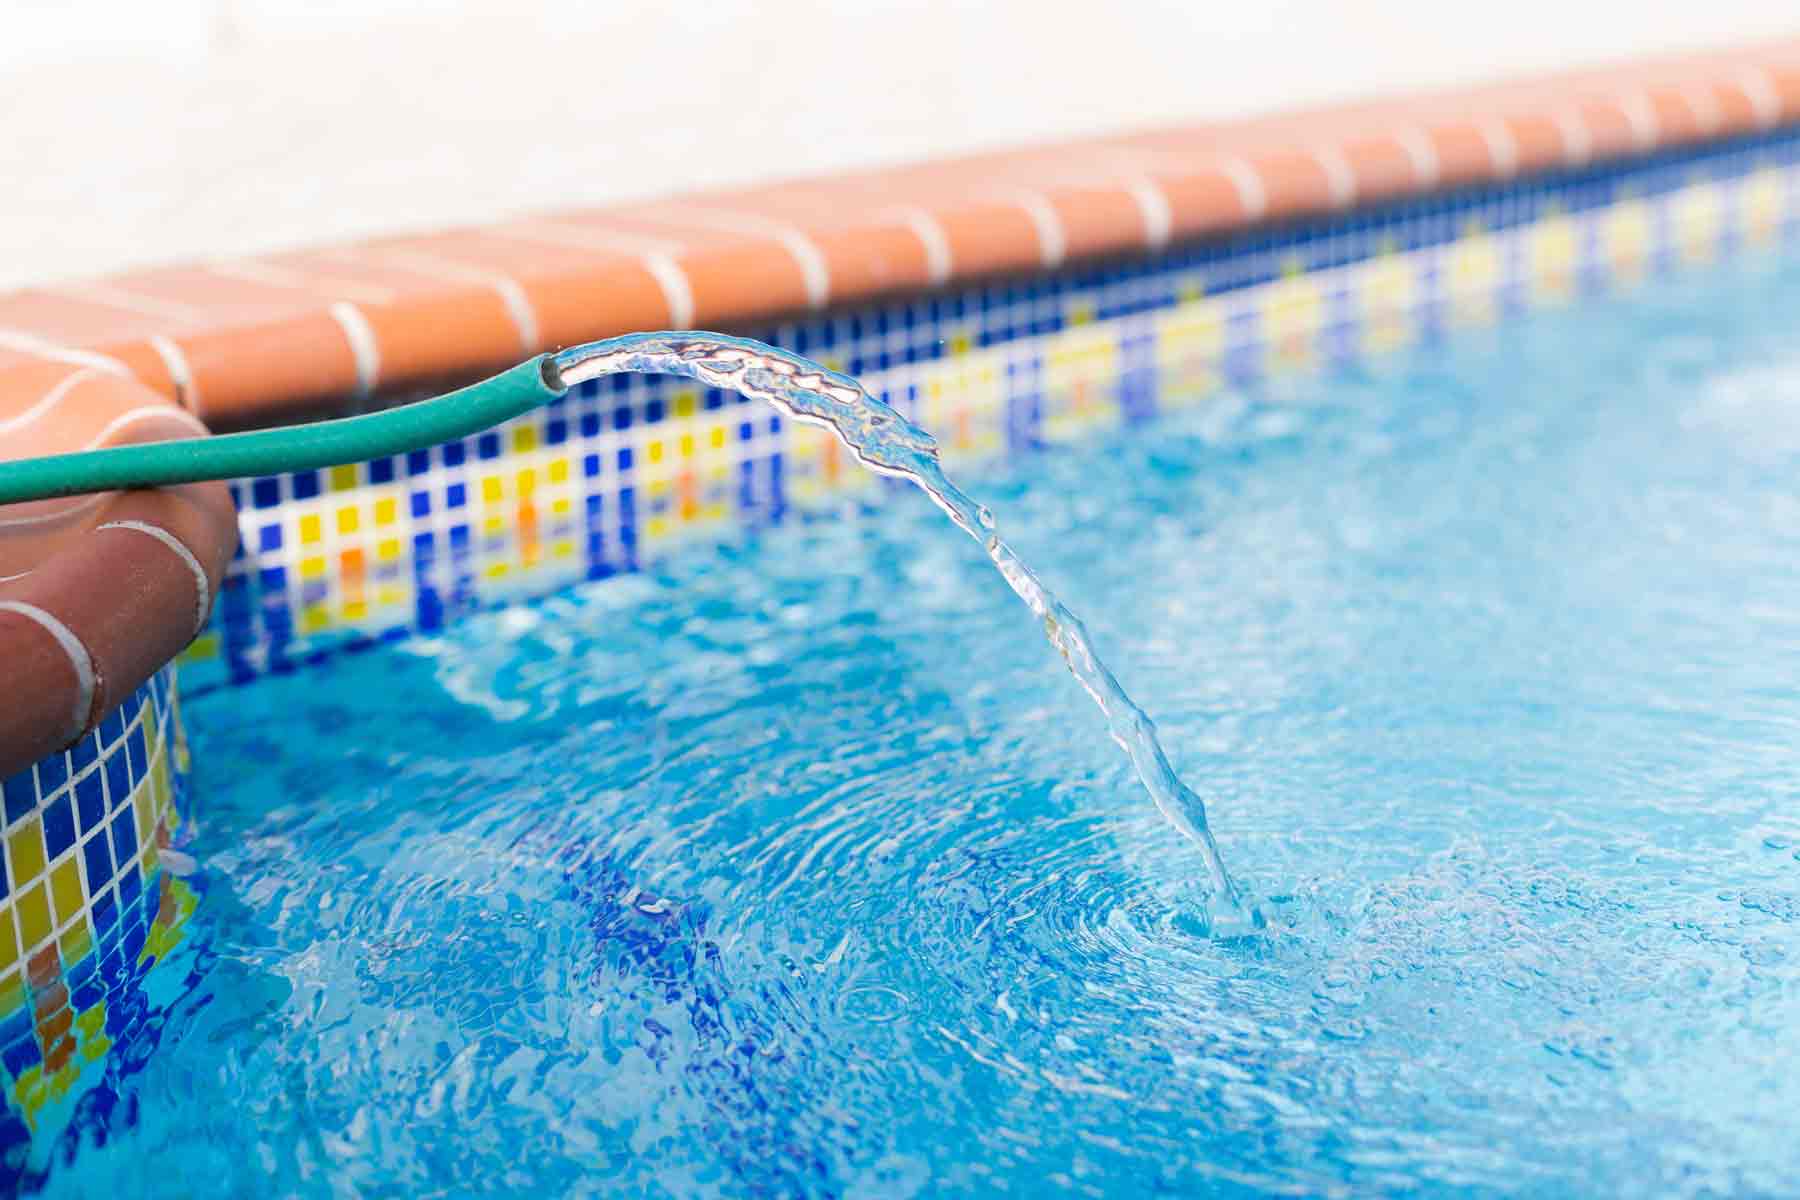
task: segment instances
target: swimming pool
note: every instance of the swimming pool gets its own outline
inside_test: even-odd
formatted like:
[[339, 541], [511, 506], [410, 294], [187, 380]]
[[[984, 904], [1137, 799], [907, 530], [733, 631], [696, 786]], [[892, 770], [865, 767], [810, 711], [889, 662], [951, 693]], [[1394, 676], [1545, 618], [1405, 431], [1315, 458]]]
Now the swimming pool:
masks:
[[1211, 942], [1190, 921], [1196, 858], [1144, 800], [1097, 720], [970, 544], [910, 492], [842, 520], [802, 521], [298, 674], [190, 699], [198, 825], [186, 936], [145, 980], [142, 1018], [50, 1152], [46, 1191], [255, 1191], [586, 1190], [624, 1194], [1344, 1193], [1403, 1188], [1520, 1192], [1779, 1193], [1793, 1180], [1800, 833], [1791, 731], [1800, 715], [1800, 516], [1790, 479], [1800, 448], [1800, 270], [1756, 267], [1517, 324], [1341, 376], [1268, 382], [1119, 437], [969, 480], [1090, 627], [1209, 806], [1225, 856], [1272, 922], [1262, 938]]

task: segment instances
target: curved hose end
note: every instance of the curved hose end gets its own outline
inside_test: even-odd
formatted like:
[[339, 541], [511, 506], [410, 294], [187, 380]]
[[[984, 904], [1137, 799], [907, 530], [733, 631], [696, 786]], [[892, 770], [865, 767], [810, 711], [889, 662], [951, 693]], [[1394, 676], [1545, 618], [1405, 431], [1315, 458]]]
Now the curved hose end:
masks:
[[540, 358], [540, 376], [544, 386], [559, 395], [566, 394], [569, 388], [563, 377], [554, 354], [542, 354]]

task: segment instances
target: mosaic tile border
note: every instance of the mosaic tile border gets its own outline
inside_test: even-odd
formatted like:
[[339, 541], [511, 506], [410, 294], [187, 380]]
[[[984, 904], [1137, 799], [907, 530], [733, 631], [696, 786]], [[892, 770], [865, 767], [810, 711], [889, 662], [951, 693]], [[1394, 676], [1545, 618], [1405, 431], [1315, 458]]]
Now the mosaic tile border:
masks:
[[[146, 268], [97, 280], [53, 282], [0, 294], [0, 457], [205, 432], [200, 424], [253, 425], [358, 410], [502, 368], [545, 349], [638, 329], [724, 327], [861, 306], [873, 323], [898, 310], [890, 343], [867, 352], [864, 372], [920, 362], [897, 324], [944, 325], [942, 341], [1025, 337], [1048, 309], [1049, 332], [1107, 316], [1106, 257], [1145, 256], [1169, 273], [1204, 239], [1254, 261], [1243, 232], [1322, 222], [1408, 197], [1430, 209], [1459, 187], [1497, 188], [1606, 163], [1640, 166], [1694, 145], [1715, 145], [1800, 125], [1800, 38], [1775, 40], [1231, 121], [1092, 136], [1068, 142], [508, 220], [258, 256]], [[224, 486], [189, 486], [38, 502], [0, 518], [0, 648], [33, 703], [0, 711], [0, 772], [15, 770], [80, 735], [193, 636], [238, 532]], [[292, 584], [299, 605], [269, 613], [263, 650], [245, 655], [233, 637], [222, 653], [227, 677], [287, 669], [334, 629], [388, 633], [405, 627], [391, 612], [413, 591], [418, 628], [527, 573], [549, 579], [537, 549], [544, 527], [588, 521], [527, 497], [536, 478], [511, 476], [520, 496], [508, 505], [526, 544], [517, 569], [486, 561], [492, 521], [454, 521], [419, 580], [407, 578], [404, 546], [347, 547], [324, 572]], [[732, 507], [729, 481], [691, 461], [674, 472], [676, 524]], [[1009, 307], [981, 282], [1010, 273], [1031, 277], [1012, 328], [984, 309]], [[671, 521], [622, 507], [614, 531], [629, 541]], [[828, 347], [837, 319], [823, 314], [787, 328]], [[550, 554], [577, 560], [585, 531], [549, 539]], [[1262, 284], [1224, 277], [1195, 284], [1197, 295]], [[802, 492], [811, 453], [803, 442], [789, 465]], [[881, 298], [931, 294], [950, 314]], [[1060, 283], [1095, 293], [1086, 304], [1039, 285]], [[1039, 436], [1029, 402], [1008, 427]], [[776, 513], [789, 501], [786, 473], [770, 483]], [[1030, 387], [1045, 365], [1010, 364]], [[497, 573], [461, 580], [470, 559]], [[697, 441], [694, 461], [727, 449]], [[140, 587], [107, 588], [126, 569]], [[1504, 240], [1505, 213], [1483, 226]]]
[[8, 1102], [0, 1122], [0, 1149], [27, 1140], [42, 1111], [70, 1093], [91, 1063], [131, 1031], [138, 1009], [127, 997], [152, 963], [168, 952], [193, 905], [193, 894], [160, 863], [189, 810], [188, 760], [173, 667], [165, 667], [75, 745], [1, 781], [4, 852], [0, 856], [0, 1065]]
[[[1343, 367], [1536, 308], [1628, 288], [1656, 275], [1791, 241], [1800, 225], [1800, 134], [1790, 131], [1625, 164], [1445, 194], [1311, 223], [1180, 246], [1156, 255], [947, 291], [746, 332], [846, 370], [938, 436], [951, 460], [984, 459], [1075, 439], [1285, 372]], [[433, 629], [481, 607], [640, 567], [687, 541], [781, 520], [786, 512], [876, 490], [879, 481], [853, 467], [831, 436], [726, 395], [672, 379], [618, 376], [478, 437], [402, 457], [234, 483], [242, 536], [210, 628], [184, 658], [190, 685], [203, 688], [298, 669], [339, 650]]]

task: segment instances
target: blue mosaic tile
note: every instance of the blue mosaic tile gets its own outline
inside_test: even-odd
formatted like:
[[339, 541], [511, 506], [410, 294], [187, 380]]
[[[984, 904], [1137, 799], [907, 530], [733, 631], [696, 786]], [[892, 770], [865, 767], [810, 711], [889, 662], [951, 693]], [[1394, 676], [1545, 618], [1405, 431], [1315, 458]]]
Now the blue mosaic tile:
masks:
[[100, 934], [102, 941], [106, 940], [116, 924], [118, 916], [118, 906], [112, 890], [109, 886], [93, 902], [90, 909], [90, 916], [95, 928]]
[[104, 821], [106, 812], [104, 775], [102, 771], [96, 770], [77, 780], [75, 787], [75, 807], [79, 820], [81, 832], [85, 835], [95, 829]]
[[43, 826], [47, 858], [53, 861], [72, 846], [76, 840], [73, 802], [69, 794], [64, 793], [44, 809]]
[[73, 774], [79, 774], [99, 759], [100, 745], [96, 735], [88, 735], [78, 740], [69, 750], [70, 769]]
[[32, 1016], [30, 1008], [20, 1008], [0, 1019], [0, 1045], [8, 1045], [29, 1034], [32, 1027]]
[[0, 1052], [0, 1063], [15, 1079], [26, 1070], [42, 1062], [41, 1052], [36, 1039], [28, 1034], [27, 1038], [7, 1044]]
[[113, 860], [105, 837], [93, 837], [83, 843], [82, 852], [88, 880], [109, 880], [113, 874]]
[[138, 844], [133, 812], [127, 808], [118, 814], [112, 822], [111, 829], [114, 854], [117, 861], [122, 864], [134, 858], [138, 849]]
[[[40, 759], [35, 768], [37, 780], [37, 787], [40, 797], [47, 797], [55, 793], [67, 780], [69, 773], [68, 757], [65, 753], [57, 752]], [[7, 818], [8, 824], [14, 818], [10, 800], [7, 806]]]
[[5, 818], [8, 825], [32, 812], [38, 805], [38, 782], [31, 767], [0, 782], [0, 792], [4, 797]]
[[131, 788], [127, 755], [120, 753], [110, 753], [106, 759], [103, 770], [108, 798], [113, 807], [122, 803], [129, 797]]
[[116, 883], [119, 902], [122, 910], [129, 911], [141, 896], [143, 889], [138, 869], [134, 861], [127, 859], [122, 865]]

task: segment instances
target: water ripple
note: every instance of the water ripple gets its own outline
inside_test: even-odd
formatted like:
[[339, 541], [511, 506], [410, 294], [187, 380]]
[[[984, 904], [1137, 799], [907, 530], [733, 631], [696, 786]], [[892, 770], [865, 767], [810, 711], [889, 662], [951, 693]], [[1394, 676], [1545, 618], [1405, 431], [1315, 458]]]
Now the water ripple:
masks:
[[49, 1192], [289, 1194], [953, 1195], [1782, 1194], [1793, 1190], [1800, 1016], [1800, 794], [1796, 523], [1781, 445], [1746, 445], [1740, 416], [1796, 370], [1789, 317], [1800, 280], [1778, 278], [1523, 327], [1481, 347], [1212, 408], [1085, 454], [1051, 454], [983, 483], [1017, 530], [1160, 718], [1174, 765], [1220, 799], [1213, 815], [1270, 927], [1257, 939], [1212, 938], [1196, 923], [1191, 848], [1140, 801], [1130, 772], [1006, 604], [1006, 585], [910, 494], [841, 521], [800, 525], [342, 663], [328, 676], [271, 680], [191, 706], [202, 807], [189, 941], [150, 977], [134, 1031], [44, 1167]]

